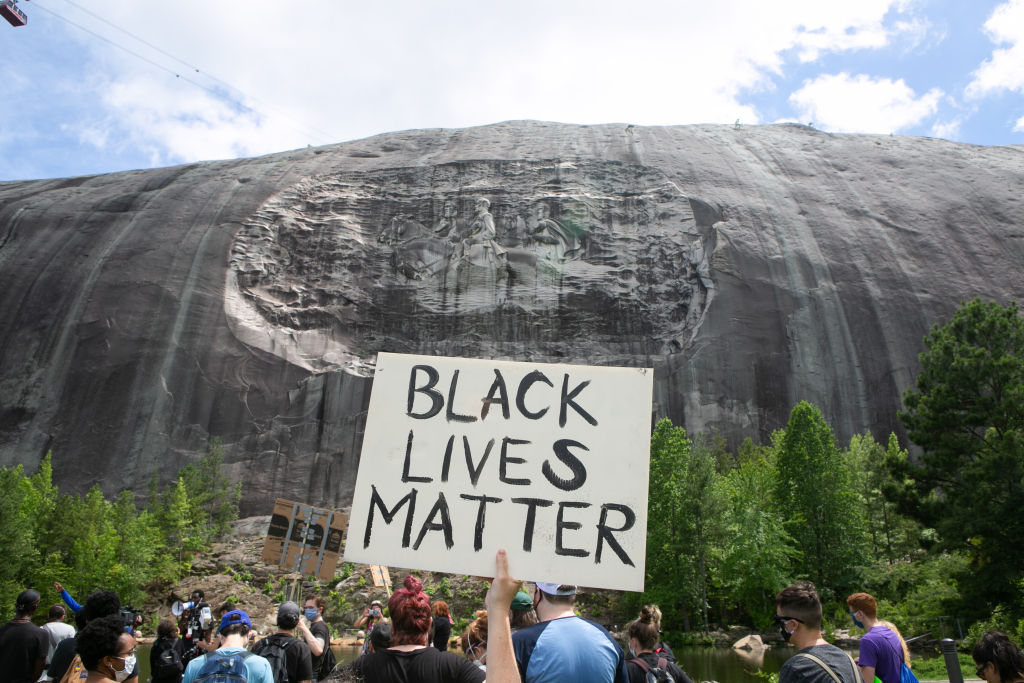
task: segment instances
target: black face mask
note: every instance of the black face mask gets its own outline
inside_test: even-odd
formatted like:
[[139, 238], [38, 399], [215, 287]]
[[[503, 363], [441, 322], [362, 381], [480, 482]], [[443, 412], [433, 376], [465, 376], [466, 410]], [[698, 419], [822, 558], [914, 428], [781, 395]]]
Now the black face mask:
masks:
[[803, 623], [801, 620], [794, 617], [787, 617], [775, 615], [774, 620], [778, 626], [783, 639], [788, 643], [792, 637], [792, 633], [786, 630], [785, 625], [788, 621], [796, 621]]

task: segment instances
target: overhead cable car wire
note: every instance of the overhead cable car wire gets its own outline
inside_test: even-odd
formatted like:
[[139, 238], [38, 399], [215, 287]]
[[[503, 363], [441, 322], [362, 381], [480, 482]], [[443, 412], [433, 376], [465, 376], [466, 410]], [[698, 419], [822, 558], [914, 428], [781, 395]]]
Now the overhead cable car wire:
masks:
[[[89, 34], [153, 66], [187, 82], [207, 92], [218, 99], [223, 99], [223, 93], [216, 90], [151, 59], [58, 13], [36, 1], [33, 5]], [[239, 94], [245, 99], [256, 102], [263, 106], [268, 106], [257, 98], [247, 95], [244, 91], [217, 77], [201, 72], [198, 68], [122, 28], [69, 0], [64, 1], [156, 51], [184, 65]], [[279, 111], [274, 112], [291, 124], [293, 128], [307, 135], [313, 133], [312, 137], [322, 139], [326, 145], [335, 141], [333, 136], [319, 129], [301, 124]], [[259, 110], [243, 102], [239, 102], [244, 108], [257, 114], [264, 115]]]

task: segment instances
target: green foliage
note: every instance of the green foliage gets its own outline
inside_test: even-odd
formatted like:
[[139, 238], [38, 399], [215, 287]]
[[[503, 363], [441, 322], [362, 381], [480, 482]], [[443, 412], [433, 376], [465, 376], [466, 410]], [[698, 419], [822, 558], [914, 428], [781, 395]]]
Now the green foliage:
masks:
[[[912, 660], [912, 669], [916, 677], [921, 681], [949, 680], [949, 673], [946, 667], [944, 656]], [[972, 658], [968, 654], [957, 653], [962, 675], [966, 678], [974, 678], [975, 665]]]
[[748, 439], [743, 445], [736, 469], [726, 475], [724, 484], [729, 510], [727, 525], [729, 542], [725, 545], [721, 565], [721, 583], [729, 601], [742, 607], [754, 625], [765, 630], [771, 625], [775, 607], [775, 595], [779, 589], [791, 582], [790, 568], [797, 553], [793, 546], [794, 540], [785, 529], [782, 516], [772, 503], [775, 480], [774, 468], [768, 458], [770, 450], [756, 446]]
[[664, 418], [656, 426], [651, 441], [646, 571], [648, 589], [634, 601], [634, 606], [647, 602], [660, 603], [666, 624], [683, 624], [685, 629], [691, 626], [691, 617], [698, 617], [706, 630], [709, 622], [708, 597], [713, 550], [720, 542], [725, 529], [724, 521], [725, 497], [717, 472], [715, 454], [705, 441], [691, 442], [683, 428], [673, 426], [670, 420]]
[[858, 550], [862, 545], [862, 510], [849, 470], [835, 442], [834, 434], [817, 407], [802, 400], [791, 412], [786, 428], [773, 434], [772, 445], [777, 473], [774, 500], [785, 521], [785, 529], [793, 538], [800, 558], [791, 565], [792, 573], [808, 575], [815, 583], [824, 602], [855, 586], [855, 577], [850, 570], [858, 564]]
[[1012, 639], [1018, 643], [1024, 642], [1024, 619], [1018, 619], [1012, 616], [1009, 609], [1003, 606], [998, 606], [988, 618], [978, 621], [971, 625], [960, 648], [969, 653], [985, 633], [992, 630], [997, 630], [1007, 634]]
[[352, 575], [355, 572], [356, 566], [353, 562], [343, 562], [335, 577], [335, 582], [340, 582]]
[[81, 600], [91, 591], [101, 587], [117, 591], [124, 604], [140, 604], [143, 597], [140, 586], [154, 582], [173, 581], [190, 567], [184, 551], [200, 547], [216, 533], [223, 531], [237, 512], [238, 489], [227, 493], [228, 505], [211, 503], [210, 495], [197, 492], [199, 486], [223, 493], [230, 487], [219, 473], [220, 455], [216, 446], [190, 471], [186, 467], [175, 484], [167, 487], [147, 509], [139, 510], [132, 491], [122, 491], [114, 501], [105, 498], [97, 484], [83, 496], [60, 494], [52, 482], [51, 456], [47, 455], [34, 475], [26, 476], [22, 467], [0, 468], [0, 541], [5, 562], [0, 563], [0, 604], [13, 604], [15, 595], [28, 585], [41, 591], [44, 604], [60, 600], [51, 586], [59, 580], [71, 594]]
[[887, 447], [883, 448], [869, 433], [852, 437], [848, 450], [844, 453], [846, 462], [853, 475], [853, 483], [862, 500], [864, 512], [865, 531], [870, 545], [877, 557], [891, 564], [906, 556], [920, 546], [920, 525], [900, 514], [896, 504], [885, 497], [884, 493], [892, 478], [886, 462], [907, 458], [906, 450], [901, 449], [895, 434], [890, 434]]
[[337, 614], [347, 611], [350, 607], [347, 596], [341, 594], [334, 590], [331, 590], [328, 594], [328, 599], [332, 613]]
[[179, 562], [185, 559], [186, 554], [207, 547], [213, 541], [221, 538], [228, 529], [231, 521], [237, 518], [241, 492], [239, 484], [233, 484], [221, 471], [223, 459], [223, 448], [219, 440], [214, 439], [206, 454], [197, 463], [187, 465], [180, 472], [176, 482], [160, 491], [152, 484], [149, 508], [166, 536], [168, 547], [177, 550]]
[[965, 554], [959, 553], [919, 553], [912, 559], [905, 559], [894, 563], [880, 562], [864, 569], [863, 590], [875, 596], [878, 601], [878, 612], [886, 619], [898, 625], [906, 639], [935, 629], [935, 617], [950, 614], [949, 606], [959, 600], [959, 590], [956, 578], [969, 565]]
[[967, 552], [971, 568], [960, 577], [966, 608], [974, 608], [981, 618], [1001, 603], [1023, 617], [1024, 606], [1018, 586], [1024, 577], [1024, 516], [1019, 512], [1024, 495], [1024, 322], [1015, 303], [1005, 307], [976, 299], [962, 306], [947, 325], [935, 325], [924, 341], [926, 349], [919, 357], [921, 368], [914, 388], [904, 393], [905, 412], [899, 414], [913, 441], [925, 451], [919, 459], [893, 458], [890, 463], [896, 481], [887, 493], [900, 503], [903, 512], [936, 531], [942, 548]]

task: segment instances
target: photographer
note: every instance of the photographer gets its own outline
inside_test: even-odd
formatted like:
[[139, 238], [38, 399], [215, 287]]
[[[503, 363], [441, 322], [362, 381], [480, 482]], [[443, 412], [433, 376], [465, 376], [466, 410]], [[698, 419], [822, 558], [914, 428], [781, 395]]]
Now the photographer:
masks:
[[363, 613], [356, 621], [354, 625], [357, 628], [364, 629], [367, 634], [362, 647], [362, 655], [368, 651], [369, 639], [369, 634], [377, 623], [388, 621], [382, 614], [382, 604], [380, 600], [373, 600], [368, 608], [365, 608]]
[[186, 665], [192, 659], [204, 653], [216, 650], [217, 646], [209, 640], [212, 633], [212, 612], [209, 604], [204, 601], [205, 595], [201, 589], [195, 589], [190, 595], [189, 602], [186, 607], [181, 613], [178, 626], [179, 631], [182, 635], [183, 661]]

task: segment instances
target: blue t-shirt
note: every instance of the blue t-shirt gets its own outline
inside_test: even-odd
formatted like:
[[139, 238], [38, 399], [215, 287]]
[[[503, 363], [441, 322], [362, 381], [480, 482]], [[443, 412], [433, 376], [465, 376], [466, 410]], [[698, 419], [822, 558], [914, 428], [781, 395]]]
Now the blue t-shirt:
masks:
[[599, 625], [583, 618], [572, 616], [542, 622], [519, 630], [513, 634], [513, 646], [521, 678], [524, 683], [629, 683], [622, 650], [607, 631]]
[[220, 656], [244, 653], [248, 655], [244, 660], [247, 671], [247, 677], [248, 683], [274, 683], [273, 673], [269, 662], [263, 657], [249, 653], [243, 648], [221, 648], [212, 653], [204, 654], [190, 661], [184, 673], [182, 683], [193, 683], [209, 656], [216, 654]]
[[858, 665], [866, 667], [874, 667], [876, 676], [884, 683], [900, 683], [903, 659], [903, 651], [898, 636], [888, 628], [878, 625], [870, 629], [860, 640]]

